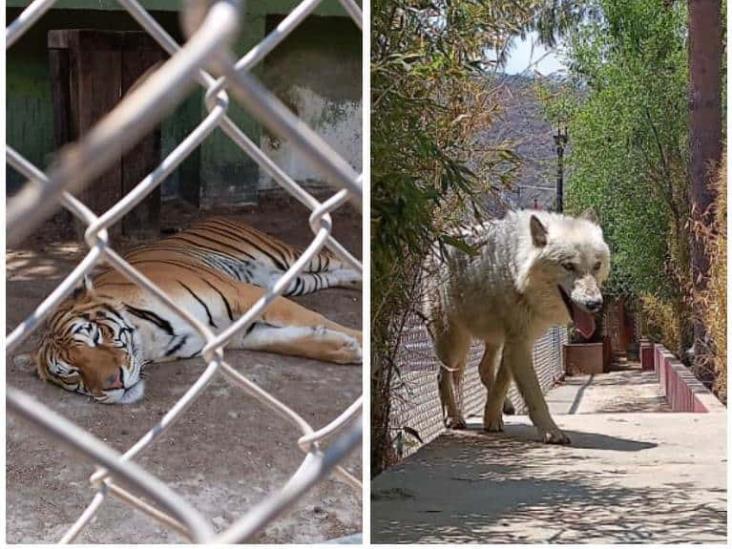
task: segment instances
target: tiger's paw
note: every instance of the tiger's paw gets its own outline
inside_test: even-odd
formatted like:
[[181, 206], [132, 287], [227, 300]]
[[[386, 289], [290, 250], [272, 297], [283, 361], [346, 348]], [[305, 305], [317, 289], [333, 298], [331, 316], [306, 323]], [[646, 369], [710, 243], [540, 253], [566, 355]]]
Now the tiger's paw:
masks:
[[362, 347], [360, 342], [354, 338], [348, 337], [349, 341], [344, 344], [342, 348], [342, 353], [347, 357], [343, 363], [350, 364], [362, 364], [363, 360], [363, 354]]
[[121, 389], [109, 391], [102, 397], [95, 397], [96, 400], [104, 404], [132, 404], [138, 402], [143, 398], [145, 389], [145, 382], [141, 380], [134, 385], [126, 389]]

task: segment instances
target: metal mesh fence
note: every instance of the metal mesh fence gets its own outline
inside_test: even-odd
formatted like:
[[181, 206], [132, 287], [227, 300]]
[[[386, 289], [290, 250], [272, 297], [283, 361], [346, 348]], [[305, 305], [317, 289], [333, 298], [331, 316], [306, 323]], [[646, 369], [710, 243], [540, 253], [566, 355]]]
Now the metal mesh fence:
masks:
[[[178, 313], [207, 341], [202, 353], [208, 367], [177, 403], [123, 455], [21, 391], [8, 387], [7, 395], [8, 409], [52, 437], [86, 456], [98, 467], [89, 480], [97, 491], [92, 501], [60, 541], [70, 543], [93, 518], [110, 494], [146, 513], [150, 517], [194, 542], [232, 543], [246, 541], [332, 471], [360, 494], [361, 481], [337, 464], [362, 441], [361, 397], [327, 425], [316, 429], [294, 411], [230, 366], [225, 360], [224, 346], [253, 322], [325, 245], [360, 272], [361, 264], [331, 236], [331, 212], [348, 201], [360, 208], [362, 192], [362, 176], [291, 112], [249, 72], [288, 35], [322, 2], [315, 0], [303, 0], [277, 27], [237, 62], [228, 49], [240, 26], [243, 10], [240, 2], [233, 0], [194, 0], [183, 3], [182, 20], [188, 40], [179, 46], [136, 0], [119, 0], [120, 5], [170, 54], [170, 58], [77, 142], [61, 151], [56, 162], [44, 173], [11, 147], [7, 148], [7, 163], [28, 179], [21, 190], [8, 201], [7, 226], [8, 246], [18, 243], [61, 205], [86, 225], [85, 240], [89, 248], [84, 258], [51, 294], [6, 338], [8, 354], [19, 346], [96, 265], [104, 261]], [[216, 334], [181, 308], [112, 249], [107, 229], [135, 207], [216, 129], [222, 130], [271, 177], [310, 211], [309, 222], [315, 236], [292, 267], [231, 327]], [[219, 535], [201, 513], [160, 481], [131, 460], [160, 437], [196, 399], [205, 398], [205, 388], [216, 374], [221, 376], [292, 424], [300, 433], [297, 443], [305, 455], [301, 464], [279, 491], [269, 495]], [[196, 82], [205, 88], [206, 118], [148, 175], [109, 210], [98, 216], [70, 193], [84, 187], [154, 127], [168, 113], [183, 100]], [[275, 135], [293, 144], [339, 191], [323, 202], [315, 199], [266, 156], [227, 115], [231, 93], [248, 113]], [[9, 49], [57, 0], [34, 0], [6, 30], [6, 44]], [[361, 8], [352, 0], [340, 0], [345, 10], [361, 30]]]
[[[413, 454], [423, 445], [437, 438], [445, 429], [437, 379], [440, 368], [429, 334], [421, 318], [413, 313], [406, 324], [396, 362], [400, 372], [400, 378], [392, 389], [392, 412], [389, 424], [397, 444], [396, 453], [398, 457], [403, 458]], [[567, 342], [567, 330], [563, 327], [553, 327], [535, 343], [533, 354], [534, 365], [542, 390], [546, 391], [563, 376], [562, 359], [562, 345]], [[458, 396], [465, 417], [477, 414], [482, 416], [486, 398], [486, 391], [479, 377], [478, 366], [483, 353], [483, 346], [477, 342], [472, 345]], [[513, 383], [507, 395], [520, 415], [526, 413], [526, 407]], [[419, 434], [419, 439], [409, 432]]]

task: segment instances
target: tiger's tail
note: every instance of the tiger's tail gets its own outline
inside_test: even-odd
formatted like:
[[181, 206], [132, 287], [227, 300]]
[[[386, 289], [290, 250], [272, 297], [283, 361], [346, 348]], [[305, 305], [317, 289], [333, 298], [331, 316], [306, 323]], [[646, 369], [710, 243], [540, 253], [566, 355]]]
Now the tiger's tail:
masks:
[[358, 289], [362, 288], [362, 277], [360, 273], [354, 269], [338, 269], [316, 273], [308, 272], [303, 272], [291, 281], [284, 290], [283, 295], [288, 296], [293, 296], [304, 295], [328, 288], [335, 287]]
[[304, 271], [294, 279], [290, 283], [286, 288], [283, 295], [288, 296], [304, 295], [332, 287], [338, 287], [356, 289], [362, 289], [362, 275], [348, 263], [328, 250], [324, 250], [312, 257]]

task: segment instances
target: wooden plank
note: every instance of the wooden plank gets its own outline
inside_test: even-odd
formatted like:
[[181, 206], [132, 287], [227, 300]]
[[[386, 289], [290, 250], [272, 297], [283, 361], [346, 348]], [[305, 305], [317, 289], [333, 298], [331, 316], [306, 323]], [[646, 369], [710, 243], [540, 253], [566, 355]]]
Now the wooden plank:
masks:
[[62, 49], [50, 48], [49, 53], [50, 74], [52, 89], [53, 113], [54, 143], [57, 150], [72, 140], [70, 133], [70, 103], [69, 58], [67, 49]]
[[[60, 45], [52, 35], [58, 35], [58, 31], [50, 31], [49, 36], [49, 64], [51, 83], [51, 93], [53, 105], [53, 121], [54, 143], [55, 151], [59, 150], [68, 143], [74, 140], [71, 134], [70, 76], [68, 48], [51, 47]], [[67, 209], [62, 209], [53, 215], [53, 222], [65, 226], [70, 226], [75, 223], [72, 215]]]
[[[69, 29], [49, 32], [48, 41], [54, 90], [54, 110], [58, 146], [79, 139], [119, 103], [122, 97], [151, 67], [164, 59], [166, 54], [147, 33]], [[158, 127], [141, 141], [123, 158], [120, 151], [119, 160], [105, 173], [79, 193], [79, 198], [95, 213], [102, 214], [111, 208], [145, 176], [159, 164], [161, 152], [161, 133]], [[159, 233], [160, 193], [159, 188], [119, 223], [109, 229], [111, 235], [127, 234], [140, 238], [156, 237]], [[81, 223], [76, 223], [77, 234], [81, 236], [85, 228]]]
[[[71, 90], [73, 121], [78, 131], [78, 137], [85, 135], [101, 118], [114, 108], [120, 99], [121, 79], [121, 42], [118, 33], [109, 33], [100, 31], [74, 30], [69, 32], [69, 53], [72, 82]], [[95, 213], [102, 214], [114, 206], [121, 197], [122, 182], [121, 163], [118, 159], [108, 170], [92, 182], [79, 194], [79, 198]], [[121, 232], [121, 224], [109, 228], [110, 236], [118, 236]]]
[[[122, 51], [122, 92], [124, 95], [150, 75], [166, 57], [165, 53], [150, 37], [143, 33], [125, 33], [125, 46]], [[139, 182], [159, 165], [161, 158], [161, 127], [157, 126], [133, 147], [122, 159], [122, 194], [126, 196]], [[160, 185], [149, 196], [123, 218], [122, 223], [123, 234], [138, 239], [147, 239], [158, 238], [160, 231], [160, 218], [161, 196]]]

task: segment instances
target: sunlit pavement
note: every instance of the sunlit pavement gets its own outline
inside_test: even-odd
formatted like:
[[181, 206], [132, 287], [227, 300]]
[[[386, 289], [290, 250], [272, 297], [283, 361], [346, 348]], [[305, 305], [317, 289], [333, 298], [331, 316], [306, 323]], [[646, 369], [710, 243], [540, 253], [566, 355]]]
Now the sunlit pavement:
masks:
[[377, 543], [645, 543], [726, 543], [726, 413], [671, 413], [666, 406], [651, 373], [628, 371], [573, 378], [548, 393], [547, 399], [555, 419], [572, 441], [571, 446], [552, 446], [537, 442], [537, 433], [526, 416], [508, 417], [504, 434], [483, 433], [480, 417], [469, 418], [469, 430], [448, 432], [372, 482], [372, 540]]

